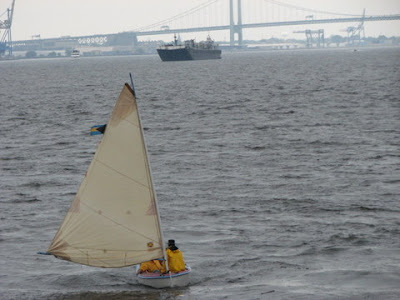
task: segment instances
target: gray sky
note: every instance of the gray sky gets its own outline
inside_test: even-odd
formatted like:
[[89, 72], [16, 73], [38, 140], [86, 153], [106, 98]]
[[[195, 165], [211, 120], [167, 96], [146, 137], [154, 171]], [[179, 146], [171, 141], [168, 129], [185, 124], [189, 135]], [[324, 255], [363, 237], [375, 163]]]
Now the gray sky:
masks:
[[[12, 30], [13, 40], [31, 39], [35, 35], [41, 34], [41, 38], [68, 36], [76, 36], [127, 31], [152, 24], [169, 18], [207, 2], [211, 0], [16, 0]], [[386, 14], [400, 14], [400, 0], [276, 0], [281, 2], [317, 10], [329, 11], [352, 14], [361, 14], [365, 7], [367, 15]], [[381, 34], [388, 36], [400, 36], [400, 21], [387, 21], [385, 22], [367, 22], [365, 26], [367, 36], [377, 36]], [[280, 27], [260, 30], [245, 30], [244, 39], [256, 39], [285, 36], [293, 36], [293, 30], [309, 29], [305, 27]], [[266, 0], [242, 0], [242, 7], [244, 19], [249, 18], [249, 10], [255, 11], [266, 8]], [[344, 23], [332, 25], [315, 25], [313, 29], [324, 28], [326, 37], [335, 34], [346, 35], [345, 28], [357, 24]], [[229, 32], [210, 32], [211, 36], [220, 40], [229, 40]], [[4, 13], [7, 8], [11, 6], [12, 0], [0, 0], [0, 14]], [[220, 10], [228, 14], [227, 4], [230, 0], [220, 0]], [[204, 38], [208, 33], [188, 33], [188, 38], [194, 35], [200, 39]], [[167, 36], [143, 38], [148, 39], [160, 38], [167, 40], [172, 40]], [[215, 8], [213, 12], [208, 11], [203, 15], [214, 17]], [[277, 9], [274, 15], [285, 14]], [[0, 20], [4, 20], [6, 15], [2, 14]], [[273, 9], [269, 5], [271, 14]], [[261, 13], [257, 12], [261, 19]], [[214, 8], [217, 4], [209, 7]]]

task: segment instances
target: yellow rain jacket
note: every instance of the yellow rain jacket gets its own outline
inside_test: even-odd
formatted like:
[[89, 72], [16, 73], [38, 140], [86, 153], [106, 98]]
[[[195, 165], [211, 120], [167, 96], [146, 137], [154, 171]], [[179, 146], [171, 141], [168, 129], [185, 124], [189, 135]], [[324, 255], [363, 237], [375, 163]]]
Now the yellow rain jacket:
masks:
[[170, 271], [175, 273], [186, 270], [185, 269], [185, 263], [183, 258], [183, 254], [179, 249], [175, 250], [166, 249], [166, 253], [168, 258], [168, 264]]
[[166, 272], [165, 271], [165, 268], [163, 264], [158, 260], [153, 260], [142, 263], [141, 263], [140, 267], [139, 272], [154, 272], [158, 271], [162, 273]]

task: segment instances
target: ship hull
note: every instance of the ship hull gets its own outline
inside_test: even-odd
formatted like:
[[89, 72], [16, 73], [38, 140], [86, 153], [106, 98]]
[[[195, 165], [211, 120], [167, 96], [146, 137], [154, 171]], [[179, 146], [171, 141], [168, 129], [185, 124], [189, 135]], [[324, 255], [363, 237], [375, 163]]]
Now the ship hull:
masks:
[[221, 59], [221, 50], [217, 49], [199, 49], [182, 48], [178, 49], [156, 49], [162, 61], [179, 61], [196, 60]]

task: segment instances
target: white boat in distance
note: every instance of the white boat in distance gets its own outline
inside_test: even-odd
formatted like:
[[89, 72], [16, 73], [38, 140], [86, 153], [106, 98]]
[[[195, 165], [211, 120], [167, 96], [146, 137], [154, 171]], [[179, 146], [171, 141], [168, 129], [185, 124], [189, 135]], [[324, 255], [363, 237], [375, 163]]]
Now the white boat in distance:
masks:
[[[125, 83], [118, 98], [97, 150], [77, 193], [63, 221], [46, 254], [53, 255], [57, 258], [85, 265], [104, 268], [115, 268], [132, 266], [154, 259], [167, 259], [155, 191], [153, 185], [145, 142], [134, 90], [129, 85]], [[188, 285], [191, 271], [189, 266], [184, 272], [163, 274], [157, 273], [144, 273], [136, 275], [139, 283], [158, 288]], [[132, 268], [132, 276], [136, 269]]]

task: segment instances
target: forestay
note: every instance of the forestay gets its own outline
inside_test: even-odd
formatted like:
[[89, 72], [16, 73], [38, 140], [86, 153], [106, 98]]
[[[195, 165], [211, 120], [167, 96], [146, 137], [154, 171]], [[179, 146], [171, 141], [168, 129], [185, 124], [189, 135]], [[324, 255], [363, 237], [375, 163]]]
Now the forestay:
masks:
[[155, 195], [152, 185], [149, 164], [146, 152], [143, 135], [134, 94], [129, 85], [125, 84], [113, 111], [102, 140], [90, 165], [86, 175], [70, 208], [48, 251], [59, 258], [82, 264], [99, 267], [120, 267], [132, 265], [152, 259], [163, 257], [161, 230], [157, 211]]

